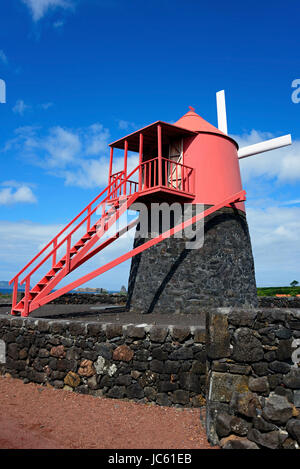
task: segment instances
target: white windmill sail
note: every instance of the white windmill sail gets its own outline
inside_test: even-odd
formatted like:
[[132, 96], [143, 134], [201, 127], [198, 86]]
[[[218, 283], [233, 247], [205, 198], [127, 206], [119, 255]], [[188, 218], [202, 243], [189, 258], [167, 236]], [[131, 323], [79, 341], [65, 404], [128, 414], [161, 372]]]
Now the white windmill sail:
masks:
[[228, 133], [227, 126], [226, 104], [225, 101], [225, 92], [226, 91], [222, 90], [216, 93], [217, 108], [218, 124], [219, 131], [220, 130], [226, 134]]
[[238, 149], [238, 155], [239, 159], [241, 159], [257, 154], [269, 151], [293, 144], [292, 143], [291, 133], [280, 137], [261, 142], [248, 146]]
[[[265, 141], [238, 149], [238, 154], [239, 160], [253, 155], [258, 154], [276, 149], [293, 144], [292, 143], [291, 133], [283, 136]], [[226, 134], [228, 133], [227, 124], [227, 120], [225, 98], [225, 92], [226, 91], [222, 90], [216, 93], [218, 123], [219, 130]]]

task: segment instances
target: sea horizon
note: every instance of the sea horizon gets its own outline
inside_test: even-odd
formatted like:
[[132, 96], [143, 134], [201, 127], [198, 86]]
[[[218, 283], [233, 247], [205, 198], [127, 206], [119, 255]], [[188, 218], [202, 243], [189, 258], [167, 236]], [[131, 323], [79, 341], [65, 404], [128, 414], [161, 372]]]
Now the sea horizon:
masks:
[[[1, 288], [0, 286], [0, 293], [3, 294], [12, 294], [13, 289], [11, 288]], [[89, 291], [83, 292], [75, 290], [72, 290], [67, 293], [74, 293], [81, 294], [79, 293], [90, 294], [99, 294], [99, 292]], [[119, 291], [111, 291], [107, 290], [107, 293], [111, 294], [115, 293], [119, 293]], [[20, 287], [18, 289], [19, 292], [24, 292], [25, 290], [24, 288]], [[54, 289], [53, 291], [55, 291]]]

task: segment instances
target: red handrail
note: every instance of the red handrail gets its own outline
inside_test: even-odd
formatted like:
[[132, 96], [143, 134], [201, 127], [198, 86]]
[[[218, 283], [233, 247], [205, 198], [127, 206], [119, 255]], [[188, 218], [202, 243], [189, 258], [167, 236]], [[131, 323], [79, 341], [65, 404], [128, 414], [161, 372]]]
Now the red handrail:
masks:
[[[178, 162], [165, 158], [161, 158], [162, 164], [162, 179], [161, 183], [162, 187], [167, 187], [175, 190], [192, 194], [194, 191], [194, 170], [193, 168]], [[159, 182], [157, 173], [158, 171], [158, 157], [146, 161], [141, 164], [141, 171], [143, 178], [141, 186], [141, 190], [143, 190], [159, 186]]]
[[[46, 255], [46, 257], [41, 260], [34, 269], [23, 278], [20, 284], [22, 284], [36, 272], [41, 266], [43, 264], [63, 245], [66, 240], [70, 243], [69, 241], [74, 233], [96, 212], [101, 205], [105, 208], [105, 204], [110, 198], [111, 193], [109, 193], [106, 198], [97, 205], [94, 209], [89, 211], [88, 215], [84, 219], [62, 240]], [[120, 188], [124, 184], [128, 183], [128, 178], [132, 176], [139, 168], [139, 165], [130, 173], [126, 179], [119, 184], [116, 190]], [[94, 199], [92, 203], [90, 203], [87, 207], [91, 206], [100, 196]], [[109, 186], [100, 194], [104, 195], [102, 194], [111, 186]], [[111, 208], [106, 214], [106, 215], [112, 210], [115, 208]], [[73, 220], [75, 221], [81, 215], [79, 215]], [[57, 242], [58, 235], [54, 238]], [[81, 212], [81, 214], [84, 213], [86, 209]], [[67, 226], [69, 227], [72, 223], [69, 223]], [[40, 254], [45, 251], [45, 247]], [[32, 260], [27, 267], [33, 262]], [[102, 216], [105, 215], [105, 209], [104, 212]], [[51, 245], [51, 241], [47, 246]], [[16, 275], [19, 277], [20, 273]], [[26, 270], [24, 267], [23, 272]], [[36, 256], [35, 259], [38, 257], [40, 256]], [[64, 229], [61, 233], [65, 231]]]
[[97, 196], [70, 222], [42, 249], [32, 260], [28, 262], [25, 267], [24, 267], [10, 280], [9, 285], [27, 269], [44, 251], [53, 243], [57, 242], [57, 240], [74, 222], [87, 210], [92, 206], [94, 202], [100, 198], [108, 189], [111, 186], [109, 185]]
[[182, 166], [188, 169], [192, 170], [195, 169], [182, 163], [171, 160], [163, 157], [162, 160], [165, 160], [175, 164], [178, 165]]
[[112, 174], [111, 177], [111, 178], [116, 177], [122, 174], [125, 174], [124, 170], [117, 172]]

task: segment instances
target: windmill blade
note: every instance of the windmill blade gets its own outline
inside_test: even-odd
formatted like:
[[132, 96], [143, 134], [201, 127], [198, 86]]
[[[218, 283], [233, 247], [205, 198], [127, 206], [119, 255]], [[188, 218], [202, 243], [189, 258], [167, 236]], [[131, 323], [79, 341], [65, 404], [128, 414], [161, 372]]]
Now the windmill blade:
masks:
[[219, 131], [220, 130], [226, 134], [228, 133], [227, 128], [226, 104], [225, 101], [225, 92], [226, 91], [222, 90], [216, 93], [217, 108], [218, 126]]
[[272, 139], [262, 142], [245, 147], [238, 149], [238, 155], [239, 159], [241, 159], [257, 154], [269, 151], [293, 144], [292, 143], [291, 133], [277, 138]]

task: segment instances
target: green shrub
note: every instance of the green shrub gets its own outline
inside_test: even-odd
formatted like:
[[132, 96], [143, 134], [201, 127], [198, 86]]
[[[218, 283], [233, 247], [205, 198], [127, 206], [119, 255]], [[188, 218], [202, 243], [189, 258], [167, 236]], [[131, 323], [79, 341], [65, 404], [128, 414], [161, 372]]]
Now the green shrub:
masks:
[[300, 286], [293, 287], [289, 286], [287, 287], [261, 287], [257, 288], [257, 292], [258, 296], [271, 296], [273, 297], [277, 295], [275, 294], [282, 294], [294, 296], [300, 294]]

